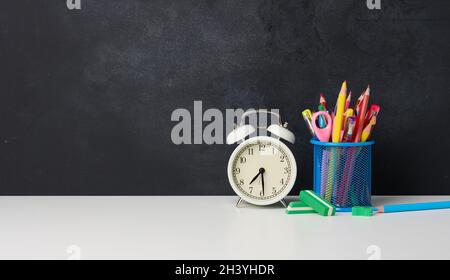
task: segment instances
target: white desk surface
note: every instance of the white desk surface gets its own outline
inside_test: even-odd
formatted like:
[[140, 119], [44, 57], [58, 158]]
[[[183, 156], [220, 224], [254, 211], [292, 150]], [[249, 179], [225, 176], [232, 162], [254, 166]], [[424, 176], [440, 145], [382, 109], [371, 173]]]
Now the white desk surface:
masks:
[[[279, 205], [264, 208], [251, 206], [235, 208], [236, 196], [167, 196], [63, 197], [57, 196], [25, 197], [3, 196], [0, 200], [0, 259], [67, 259], [71, 258], [92, 259], [367, 259], [371, 257], [386, 259], [450, 259], [450, 210], [441, 210], [384, 214], [371, 217], [353, 217], [349, 214], [339, 213], [334, 217], [322, 217], [314, 214], [302, 215], [287, 215]], [[427, 201], [450, 200], [450, 196], [405, 196], [401, 197], [373, 197], [374, 205]]]

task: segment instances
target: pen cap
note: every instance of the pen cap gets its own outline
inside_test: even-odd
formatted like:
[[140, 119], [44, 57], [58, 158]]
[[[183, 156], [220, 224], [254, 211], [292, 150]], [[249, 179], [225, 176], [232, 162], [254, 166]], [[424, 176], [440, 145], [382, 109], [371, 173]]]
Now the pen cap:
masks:
[[307, 109], [305, 109], [302, 113], [302, 115], [305, 120], [308, 119], [311, 121], [312, 119], [312, 114], [311, 110]]

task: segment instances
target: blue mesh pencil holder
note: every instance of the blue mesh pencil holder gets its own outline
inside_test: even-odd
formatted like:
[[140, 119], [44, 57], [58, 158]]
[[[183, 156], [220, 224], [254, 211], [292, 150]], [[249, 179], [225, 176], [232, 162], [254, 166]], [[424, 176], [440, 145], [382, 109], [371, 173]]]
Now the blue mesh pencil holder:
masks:
[[310, 141], [314, 146], [314, 154], [313, 181], [314, 191], [319, 194], [328, 201], [337, 207], [342, 208], [347, 208], [355, 206], [371, 206], [371, 175], [372, 145], [376, 142], [372, 141], [352, 143], [343, 143], [321, 142], [314, 139]]

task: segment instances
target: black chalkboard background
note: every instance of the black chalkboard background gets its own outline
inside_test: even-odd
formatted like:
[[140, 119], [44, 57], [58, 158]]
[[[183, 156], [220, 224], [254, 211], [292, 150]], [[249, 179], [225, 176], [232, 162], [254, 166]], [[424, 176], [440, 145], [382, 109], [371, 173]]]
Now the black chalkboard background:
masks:
[[192, 113], [194, 100], [202, 100], [204, 109], [213, 108], [278, 108], [298, 138], [292, 146], [300, 168], [293, 194], [312, 185], [312, 148], [300, 110], [318, 105], [318, 92], [324, 92], [333, 106], [342, 81], [346, 79], [355, 96], [371, 83], [371, 101], [383, 107], [374, 135], [373, 190], [374, 194], [450, 194], [450, 154], [448, 130], [450, 126], [450, 1], [382, 0], [381, 10], [368, 10], [365, 0], [291, 0], [231, 0], [227, 1], [171, 0], [81, 0], [82, 10], [67, 10], [66, 1], [2, 1], [0, 16], [0, 193], [6, 195], [205, 195], [232, 194], [226, 174], [227, 161], [235, 146], [219, 145], [173, 145], [170, 135], [172, 127], [171, 114], [176, 108], [188, 108]]

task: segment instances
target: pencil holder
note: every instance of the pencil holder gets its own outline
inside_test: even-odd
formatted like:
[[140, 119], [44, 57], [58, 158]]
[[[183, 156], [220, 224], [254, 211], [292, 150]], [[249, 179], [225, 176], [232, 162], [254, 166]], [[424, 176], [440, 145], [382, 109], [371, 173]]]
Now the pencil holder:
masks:
[[314, 154], [313, 181], [314, 191], [331, 203], [340, 208], [347, 208], [355, 206], [371, 206], [371, 171], [372, 149], [374, 141], [351, 143], [342, 143], [322, 142], [314, 139], [310, 141], [314, 146]]

